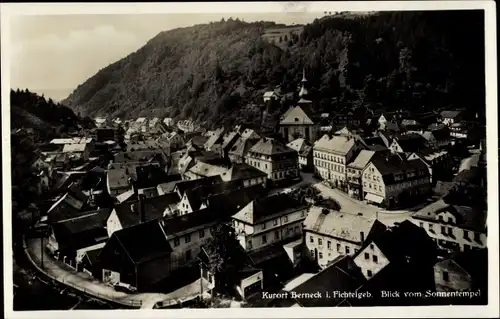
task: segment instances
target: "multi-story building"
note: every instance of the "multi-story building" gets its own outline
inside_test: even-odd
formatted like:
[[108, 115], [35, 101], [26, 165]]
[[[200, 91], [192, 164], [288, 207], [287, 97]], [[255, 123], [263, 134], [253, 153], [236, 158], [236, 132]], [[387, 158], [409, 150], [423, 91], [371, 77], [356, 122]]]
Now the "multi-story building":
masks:
[[315, 260], [320, 267], [324, 268], [341, 255], [352, 255], [356, 254], [363, 244], [372, 233], [385, 230], [385, 225], [375, 219], [366, 217], [361, 214], [352, 214], [334, 211], [322, 207], [312, 206], [308, 212], [307, 217], [304, 221], [304, 239], [310, 259]]
[[228, 152], [228, 156], [232, 163], [240, 163], [244, 162], [245, 157], [247, 153], [261, 138], [254, 130], [250, 129], [245, 129], [244, 131], [240, 132], [240, 136], [235, 142]]
[[417, 203], [415, 202], [425, 200], [425, 196], [431, 192], [430, 175], [427, 167], [420, 159], [416, 160], [407, 160], [403, 156], [398, 154], [376, 153], [370, 160], [370, 162], [363, 171], [362, 182], [363, 187], [364, 199], [368, 201], [387, 208], [394, 208]]
[[364, 146], [357, 137], [347, 136], [334, 136], [330, 137], [325, 134], [322, 138], [315, 142], [313, 148], [313, 154], [315, 173], [325, 180], [331, 181], [332, 182], [339, 186], [346, 185], [347, 179], [347, 175], [346, 171], [347, 165], [357, 154]]
[[479, 208], [472, 208], [464, 206], [450, 205], [444, 202], [444, 200], [440, 200], [429, 205], [414, 213], [411, 218], [412, 222], [426, 230], [428, 235], [437, 243], [440, 248], [455, 251], [467, 251], [473, 249], [477, 249], [486, 248], [487, 240], [487, 236], [486, 211]]
[[307, 214], [308, 206], [286, 194], [279, 194], [253, 200], [232, 217], [234, 227], [241, 245], [247, 251], [253, 251], [261, 249], [277, 243], [300, 237], [302, 233], [302, 223], [305, 219]]
[[443, 111], [440, 113], [440, 117], [443, 124], [450, 126], [453, 124], [457, 123], [463, 119], [463, 117], [464, 113], [462, 111], [458, 110], [446, 110], [448, 111]]
[[352, 162], [347, 165], [348, 194], [353, 197], [360, 200], [363, 199], [362, 196], [363, 192], [362, 187], [362, 172], [368, 164], [375, 153], [374, 151], [368, 150], [361, 150], [361, 151]]
[[428, 168], [430, 176], [431, 184], [435, 184], [437, 180], [439, 180], [444, 177], [445, 178], [450, 176], [453, 165], [453, 159], [447, 151], [443, 150], [439, 151], [427, 150], [427, 151], [411, 153], [408, 157], [408, 161], [409, 160], [419, 159], [423, 161]]
[[283, 144], [283, 143], [273, 138], [266, 137], [258, 141], [248, 152], [245, 159], [246, 163], [266, 173], [268, 180], [275, 183], [280, 181], [299, 178], [299, 171], [298, 156], [297, 152]]

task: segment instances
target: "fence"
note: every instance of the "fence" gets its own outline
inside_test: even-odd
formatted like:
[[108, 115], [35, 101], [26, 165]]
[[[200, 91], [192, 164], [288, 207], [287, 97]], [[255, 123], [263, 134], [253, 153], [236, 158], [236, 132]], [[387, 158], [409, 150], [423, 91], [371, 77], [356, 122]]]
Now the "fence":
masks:
[[80, 292], [86, 295], [109, 302], [135, 308], [140, 308], [142, 304], [142, 301], [128, 300], [124, 300], [108, 296], [94, 291], [88, 290], [83, 287], [78, 286], [64, 280], [64, 278], [58, 278], [50, 274], [42, 269], [32, 258], [28, 250], [25, 238], [23, 234], [23, 249], [25, 254], [30, 262], [36, 269], [40, 273], [51, 280], [60, 283], [64, 285]]

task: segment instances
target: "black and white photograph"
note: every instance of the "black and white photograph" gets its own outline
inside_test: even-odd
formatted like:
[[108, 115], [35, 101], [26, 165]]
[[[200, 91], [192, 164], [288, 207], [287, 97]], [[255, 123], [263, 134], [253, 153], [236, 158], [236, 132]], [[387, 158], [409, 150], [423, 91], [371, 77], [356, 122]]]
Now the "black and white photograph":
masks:
[[2, 4], [2, 160], [5, 318], [129, 317], [325, 317], [422, 316], [437, 317], [498, 316], [498, 154], [495, 2], [489, 1], [349, 2], [129, 3]]

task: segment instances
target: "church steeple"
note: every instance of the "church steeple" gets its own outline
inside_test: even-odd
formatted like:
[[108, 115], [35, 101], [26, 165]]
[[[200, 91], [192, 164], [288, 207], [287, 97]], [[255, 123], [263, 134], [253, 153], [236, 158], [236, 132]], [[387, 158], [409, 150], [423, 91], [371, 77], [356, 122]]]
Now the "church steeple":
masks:
[[308, 92], [306, 86], [307, 81], [305, 71], [305, 66], [303, 69], [303, 76], [302, 81], [301, 79], [302, 84], [301, 88], [299, 92], [299, 97], [302, 98], [307, 96], [308, 94]]

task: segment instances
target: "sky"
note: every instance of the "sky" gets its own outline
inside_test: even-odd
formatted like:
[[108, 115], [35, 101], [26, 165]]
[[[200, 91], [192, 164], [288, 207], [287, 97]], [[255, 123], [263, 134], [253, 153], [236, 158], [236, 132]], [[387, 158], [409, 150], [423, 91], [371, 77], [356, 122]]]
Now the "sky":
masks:
[[10, 76], [12, 88], [26, 88], [57, 100], [65, 98], [80, 84], [103, 68], [137, 50], [161, 31], [230, 18], [238, 18], [247, 22], [254, 21], [273, 21], [290, 25], [308, 23], [324, 15], [324, 13], [305, 13], [269, 13], [201, 14], [197, 13], [155, 14], [130, 14], [98, 15], [94, 14], [70, 15], [32, 15], [11, 17], [10, 26]]

